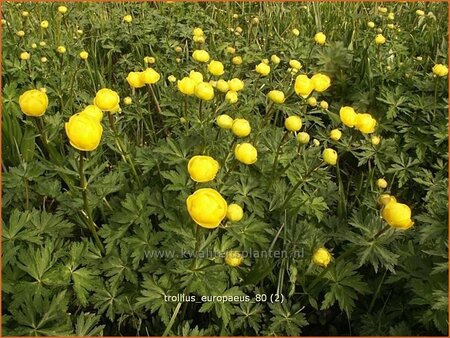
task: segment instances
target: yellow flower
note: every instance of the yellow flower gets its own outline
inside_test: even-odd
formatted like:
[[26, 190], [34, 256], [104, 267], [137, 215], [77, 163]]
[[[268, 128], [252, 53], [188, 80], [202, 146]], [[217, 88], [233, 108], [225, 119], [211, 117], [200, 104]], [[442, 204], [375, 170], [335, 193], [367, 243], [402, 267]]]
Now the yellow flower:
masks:
[[317, 101], [315, 97], [309, 97], [307, 100], [308, 106], [309, 104], [312, 108], [313, 107], [317, 106]]
[[302, 67], [301, 63], [297, 60], [293, 59], [289, 61], [290, 68], [291, 67], [295, 69], [300, 70]]
[[32, 43], [31, 47], [34, 49], [38, 48], [37, 47], [37, 44], [36, 43]]
[[395, 28], [394, 24], [387, 24], [387, 27], [390, 29], [394, 29]]
[[312, 80], [314, 86], [314, 90], [318, 92], [322, 92], [329, 88], [331, 82], [330, 78], [326, 75], [320, 73], [314, 74], [311, 79], [311, 82]]
[[125, 97], [123, 101], [125, 105], [131, 105], [132, 103], [132, 98], [130, 97]]
[[300, 35], [300, 31], [298, 29], [294, 28], [293, 30], [292, 28], [292, 34], [296, 35], [294, 36], [299, 36]]
[[66, 52], [66, 48], [63, 46], [58, 46], [57, 48], [57, 52], [61, 54], [64, 54]]
[[154, 64], [156, 61], [157, 60], [153, 57], [148, 56], [144, 57], [144, 63], [149, 64]]
[[216, 119], [216, 122], [219, 127], [223, 129], [231, 129], [233, 124], [233, 120], [230, 116], [226, 114], [221, 114], [223, 115], [219, 115]]
[[378, 203], [385, 206], [386, 205], [391, 202], [397, 202], [396, 198], [395, 197], [388, 194], [382, 194], [378, 199]]
[[256, 72], [260, 74], [262, 76], [267, 76], [270, 72], [270, 66], [262, 62], [255, 67]]
[[219, 79], [216, 84], [216, 88], [221, 92], [224, 93], [228, 92], [229, 88], [229, 86], [228, 82], [222, 79]]
[[77, 34], [82, 35], [83, 34], [83, 30], [79, 29], [77, 30]]
[[313, 143], [315, 146], [319, 146], [320, 145], [320, 141], [316, 139], [313, 139]]
[[18, 31], [16, 33], [17, 36], [22, 37], [25, 35], [25, 32], [22, 30]]
[[212, 75], [219, 76], [223, 74], [224, 72], [224, 67], [222, 63], [220, 61], [212, 60], [208, 65], [208, 70]]
[[192, 79], [189, 77], [184, 77], [183, 79], [178, 81], [177, 84], [177, 86], [180, 92], [186, 95], [193, 95], [194, 93], [196, 82]]
[[43, 28], [48, 28], [49, 24], [47, 20], [43, 20], [42, 22], [41, 20], [40, 26]]
[[235, 31], [240, 34], [241, 32], [242, 34], [243, 30], [242, 28], [238, 26], [238, 27], [235, 28]]
[[238, 96], [237, 92], [229, 90], [226, 94], [225, 96], [225, 100], [232, 104], [236, 103], [238, 100]]
[[382, 216], [390, 226], [396, 228], [405, 230], [410, 228], [414, 223], [411, 219], [411, 209], [407, 205], [394, 201], [390, 201], [384, 208], [382, 211]]
[[210, 57], [207, 51], [203, 50], [195, 50], [192, 55], [192, 56], [195, 61], [202, 62], [208, 62], [210, 58]]
[[375, 136], [375, 135], [371, 137], [371, 141], [372, 145], [376, 146], [377, 145], [381, 142], [379, 141], [381, 141], [379, 136]]
[[196, 97], [203, 100], [208, 101], [212, 100], [214, 97], [214, 90], [211, 84], [210, 84], [206, 82], [202, 82], [198, 84], [197, 84], [194, 89], [194, 93]]
[[24, 11], [20, 14], [24, 17], [26, 17], [30, 14], [29, 13], [28, 11]]
[[335, 150], [330, 148], [326, 148], [323, 152], [323, 159], [327, 164], [332, 165], [336, 165], [338, 156], [336, 151]]
[[101, 109], [94, 105], [89, 105], [79, 114], [83, 114], [91, 117], [95, 119], [96, 121], [101, 122], [103, 118], [103, 113]]
[[87, 59], [89, 55], [88, 52], [84, 51], [81, 51], [79, 55], [81, 59], [85, 60]]
[[330, 133], [330, 139], [332, 139], [334, 141], [338, 141], [342, 136], [342, 132], [338, 129], [333, 129]]
[[209, 188], [203, 188], [196, 191], [186, 199], [187, 210], [194, 222], [203, 227], [208, 228], [214, 228], [218, 227], [227, 214], [227, 203], [221, 195], [220, 193], [213, 189]]
[[8, 22], [4, 19], [1, 19], [1, 23], [2, 25], [6, 25], [7, 23]]
[[145, 84], [143, 80], [142, 73], [140, 72], [129, 72], [129, 73], [126, 79], [129, 84], [132, 88], [140, 88], [144, 86]]
[[188, 171], [192, 180], [196, 182], [202, 183], [211, 181], [215, 178], [217, 173], [220, 168], [219, 164], [216, 160], [209, 156], [194, 156], [189, 160], [188, 167]]
[[235, 54], [236, 51], [235, 48], [234, 48], [230, 46], [229, 46], [226, 48], [226, 52], [230, 54]]
[[269, 64], [269, 60], [268, 59], [264, 59], [260, 62], [264, 63], [268, 65]]
[[38, 44], [42, 47], [45, 47], [46, 46], [46, 42], [44, 41], [42, 41]]
[[313, 255], [313, 263], [316, 265], [324, 267], [327, 267], [328, 265], [331, 261], [332, 256], [331, 255], [327, 249], [323, 247], [316, 250]]
[[339, 111], [340, 118], [343, 124], [349, 127], [354, 127], [357, 121], [357, 115], [353, 108], [348, 106], [343, 106], [345, 107], [341, 107], [340, 112]]
[[19, 103], [21, 110], [25, 115], [32, 116], [40, 116], [44, 114], [48, 106], [48, 97], [44, 92], [34, 89], [33, 90], [29, 90], [23, 93], [19, 98]]
[[255, 17], [252, 19], [252, 23], [256, 25], [259, 23], [259, 18], [257, 17]]
[[123, 17], [123, 21], [127, 23], [131, 23], [133, 19], [131, 15], [126, 15]]
[[243, 89], [244, 87], [244, 82], [241, 80], [237, 78], [234, 78], [228, 81], [229, 89], [229, 90], [237, 92]]
[[193, 29], [192, 34], [195, 36], [203, 36], [204, 33], [202, 29], [198, 27], [197, 27]]
[[271, 56], [271, 59], [272, 63], [277, 64], [279, 64], [281, 60], [280, 59], [277, 55], [276, 56], [275, 54]]
[[242, 163], [249, 165], [254, 164], [257, 160], [257, 151], [255, 147], [249, 143], [242, 143], [237, 145], [236, 146], [234, 152], [236, 159]]
[[173, 83], [177, 81], [177, 78], [173, 75], [169, 75], [167, 79], [168, 79], [169, 82]]
[[285, 96], [283, 92], [278, 90], [273, 90], [269, 92], [267, 96], [268, 96], [269, 100], [270, 100], [275, 103], [280, 104], [284, 102], [285, 100]]
[[296, 116], [288, 116], [290, 117], [286, 118], [285, 123], [284, 122], [286, 128], [290, 131], [295, 132], [300, 130], [302, 126], [302, 121], [300, 117]]
[[386, 42], [386, 38], [381, 34], [377, 34], [375, 38], [375, 43], [378, 44], [384, 44]]
[[377, 123], [375, 119], [369, 114], [357, 114], [355, 127], [361, 132], [365, 134], [369, 134], [374, 132]]
[[388, 15], [388, 19], [390, 20], [394, 20], [395, 16], [396, 15], [392, 12], [391, 11]]
[[119, 109], [119, 103], [120, 99], [118, 93], [110, 89], [106, 88], [102, 88], [96, 93], [96, 97], [94, 99], [94, 104], [103, 111], [106, 111], [113, 112]]
[[328, 109], [329, 105], [328, 102], [327, 102], [323, 100], [320, 102], [320, 107], [323, 109]]
[[241, 264], [243, 260], [243, 256], [237, 251], [227, 251], [225, 255], [225, 263], [230, 266], [232, 267], [236, 267], [240, 265]]
[[370, 28], [374, 28], [375, 27], [375, 23], [371, 21], [369, 22], [368, 23], [368, 27]]
[[241, 56], [236, 56], [232, 58], [232, 62], [234, 65], [238, 65], [242, 64], [243, 61]]
[[309, 77], [305, 75], [298, 75], [296, 79], [294, 86], [295, 91], [297, 95], [301, 96], [304, 98], [308, 97], [314, 89], [314, 84], [311, 79], [307, 78]]
[[231, 204], [228, 206], [227, 215], [227, 219], [231, 222], [236, 222], [240, 221], [243, 217], [243, 211], [242, 207], [236, 204]]
[[72, 146], [77, 149], [83, 151], [91, 151], [95, 150], [98, 146], [100, 142], [103, 130], [102, 125], [98, 121], [86, 114], [79, 113], [71, 116], [68, 123], [65, 123], [65, 130], [68, 137]]
[[48, 61], [46, 57], [42, 57], [41, 59], [41, 63], [42, 62], [44, 63]]
[[59, 6], [58, 8], [58, 12], [62, 14], [65, 14], [67, 11], [68, 10], [66, 6]]
[[203, 82], [203, 75], [199, 72], [197, 72], [193, 70], [191, 72], [190, 70], [189, 79], [190, 77], [194, 81], [196, 85]]
[[422, 10], [419, 9], [415, 11], [416, 15], [420, 16], [424, 16], [425, 14], [426, 13]]
[[30, 53], [26, 52], [22, 52], [20, 55], [20, 59], [26, 61], [24, 60], [29, 60], [30, 58]]
[[314, 37], [315, 42], [321, 45], [325, 44], [326, 40], [326, 35], [322, 32], [318, 32], [320, 33], [316, 33]]
[[388, 184], [386, 180], [382, 178], [379, 178], [376, 183], [377, 183], [377, 186], [382, 189], [385, 189], [386, 188]]
[[388, 9], [385, 7], [383, 7], [379, 6], [378, 9], [379, 12], [380, 10], [380, 13], [387, 13]]
[[205, 37], [203, 36], [193, 36], [194, 43], [195, 42], [201, 44], [205, 42]]
[[441, 77], [446, 76], [447, 76], [448, 72], [448, 67], [442, 64], [437, 64], [433, 66], [432, 70], [434, 74]]
[[233, 120], [232, 130], [233, 134], [238, 137], [245, 137], [249, 135], [251, 131], [251, 127], [249, 122], [245, 119], [240, 118]]
[[308, 133], [304, 132], [301, 132], [297, 134], [297, 138], [298, 142], [302, 144], [306, 144], [309, 143], [310, 139], [310, 135]]
[[141, 81], [142, 81], [146, 84], [153, 84], [159, 81], [160, 79], [160, 74], [156, 72], [153, 68], [147, 68], [146, 70], [141, 73]]
[[181, 46], [176, 46], [175, 49], [175, 51], [179, 53], [183, 51], [181, 50], [183, 50]]

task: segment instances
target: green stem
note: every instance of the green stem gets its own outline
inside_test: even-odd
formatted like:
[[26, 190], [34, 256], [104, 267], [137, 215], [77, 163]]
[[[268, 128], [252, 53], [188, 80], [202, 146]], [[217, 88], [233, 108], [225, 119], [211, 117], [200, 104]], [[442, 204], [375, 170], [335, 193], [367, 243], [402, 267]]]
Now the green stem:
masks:
[[283, 136], [277, 148], [274, 161], [273, 163], [272, 172], [272, 177], [274, 177], [278, 162], [280, 151], [283, 144], [290, 132], [288, 131], [286, 131]]
[[228, 169], [223, 178], [220, 185], [219, 184], [218, 190], [219, 190], [225, 185], [226, 181], [226, 180], [231, 173], [236, 167], [238, 163], [238, 162], [236, 159], [235, 161], [229, 169]]
[[151, 94], [155, 103], [157, 110], [159, 114], [162, 114], [162, 111], [160, 107], [159, 102], [157, 98], [153, 88], [151, 84], [148, 85], [148, 86], [150, 89]]
[[153, 118], [151, 108], [151, 91], [152, 93], [151, 85], [148, 85], [147, 88], [148, 92], [148, 96], [147, 99], [149, 115], [151, 128], [152, 133], [151, 136], [153, 142], [155, 143], [156, 141], [156, 132], [155, 130]]
[[433, 118], [434, 118], [436, 114], [437, 104], [437, 98], [438, 80], [437, 76], [435, 80], [434, 91], [434, 103]]

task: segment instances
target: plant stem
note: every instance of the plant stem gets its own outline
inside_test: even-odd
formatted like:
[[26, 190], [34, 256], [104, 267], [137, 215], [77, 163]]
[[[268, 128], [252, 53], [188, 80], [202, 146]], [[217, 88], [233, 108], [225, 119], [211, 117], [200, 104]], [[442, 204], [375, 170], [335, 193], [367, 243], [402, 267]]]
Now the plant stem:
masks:
[[152, 116], [151, 105], [151, 94], [152, 90], [151, 89], [151, 85], [149, 85], [147, 86], [148, 94], [147, 101], [151, 127], [152, 133], [151, 137], [153, 142], [155, 143], [156, 141], [156, 135], [153, 118]]
[[155, 103], [157, 110], [159, 114], [162, 114], [162, 110], [161, 109], [157, 98], [153, 88], [151, 84], [148, 85], [148, 86], [150, 89], [151, 94]]
[[84, 209], [87, 215], [88, 225], [89, 229], [93, 235], [97, 246], [103, 253], [104, 247], [98, 236], [96, 230], [96, 226], [93, 220], [92, 213], [88, 200], [88, 192], [86, 179], [84, 173], [84, 155], [82, 151], [80, 151], [79, 164], [80, 187], [82, 192], [83, 199], [84, 205]]
[[274, 177], [278, 162], [278, 160], [281, 148], [283, 144], [290, 132], [288, 131], [286, 131], [283, 136], [277, 148], [273, 165], [272, 170], [272, 177]]

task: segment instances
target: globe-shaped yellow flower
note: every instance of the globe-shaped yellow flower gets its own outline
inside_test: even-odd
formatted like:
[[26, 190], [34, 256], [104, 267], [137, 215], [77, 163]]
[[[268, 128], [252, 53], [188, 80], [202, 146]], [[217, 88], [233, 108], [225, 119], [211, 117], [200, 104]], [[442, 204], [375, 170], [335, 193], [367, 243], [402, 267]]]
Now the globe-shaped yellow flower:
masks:
[[236, 56], [232, 58], [232, 63], [235, 65], [241, 65], [243, 61], [241, 56]]
[[230, 266], [232, 267], [236, 267], [242, 264], [243, 258], [243, 256], [237, 251], [227, 251], [225, 255], [225, 263]]
[[58, 12], [62, 14], [65, 14], [67, 12], [68, 8], [65, 6], [59, 6], [58, 8]]
[[325, 248], [320, 248], [316, 250], [313, 255], [313, 263], [316, 265], [324, 267], [327, 267], [330, 262], [332, 257], [328, 250]]
[[371, 141], [372, 145], [376, 146], [377, 145], [379, 144], [381, 140], [379, 136], [375, 136], [375, 135], [371, 137]]
[[61, 54], [64, 54], [66, 52], [66, 48], [63, 46], [58, 46], [57, 48], [57, 52]]
[[194, 222], [203, 227], [212, 229], [218, 227], [227, 214], [227, 203], [221, 195], [220, 193], [213, 189], [209, 188], [203, 188], [196, 191], [186, 199], [188, 213], [189, 213]]
[[231, 129], [234, 121], [230, 116], [226, 114], [221, 114], [223, 115], [219, 115], [216, 119], [216, 122], [219, 127], [223, 129]]
[[79, 114], [83, 114], [91, 117], [95, 119], [96, 121], [101, 122], [103, 118], [103, 113], [101, 109], [94, 105], [89, 105]]
[[302, 66], [300, 62], [297, 60], [293, 59], [289, 61], [289, 66], [292, 68], [299, 70], [303, 67]]
[[269, 100], [270, 100], [275, 103], [280, 104], [284, 102], [285, 100], [285, 96], [283, 92], [278, 90], [273, 90], [269, 92], [267, 96], [268, 96]]
[[377, 123], [375, 119], [369, 114], [357, 114], [355, 127], [361, 132], [365, 134], [369, 134], [374, 132]]
[[315, 34], [314, 39], [316, 43], [321, 45], [325, 44], [326, 40], [326, 35], [322, 32], [320, 32]]
[[312, 107], [316, 107], [317, 105], [317, 99], [314, 97], [312, 96], [308, 98], [307, 101], [308, 105]]
[[255, 67], [256, 72], [260, 74], [262, 76], [267, 76], [270, 72], [271, 69], [269, 65], [265, 63], [262, 62]]
[[237, 78], [234, 78], [228, 81], [229, 89], [229, 90], [237, 92], [243, 89], [244, 87], [244, 82], [241, 80]]
[[177, 82], [177, 86], [180, 92], [186, 95], [192, 95], [194, 94], [195, 86], [196, 84], [194, 80], [189, 77], [184, 77], [184, 78], [180, 80]]
[[328, 109], [329, 107], [329, 105], [327, 101], [322, 100], [320, 103], [320, 107], [323, 109]]
[[278, 56], [274, 54], [274, 55], [271, 56], [271, 59], [272, 63], [277, 65], [278, 64], [282, 61], [281, 60]]
[[334, 141], [338, 141], [342, 136], [342, 132], [338, 129], [333, 129], [330, 133], [330, 139]]
[[194, 43], [195, 42], [201, 44], [205, 42], [205, 37], [203, 36], [193, 36]]
[[395, 197], [388, 194], [382, 194], [378, 199], [378, 203], [385, 206], [391, 202], [397, 202], [396, 198]]
[[343, 106], [345, 107], [341, 107], [339, 114], [340, 116], [341, 122], [348, 127], [354, 127], [357, 121], [357, 115], [353, 108], [348, 106]]
[[221, 92], [224, 93], [228, 92], [229, 88], [229, 86], [228, 82], [222, 79], [219, 79], [216, 84], [216, 88]]
[[194, 79], [195, 85], [196, 85], [202, 82], [203, 82], [203, 75], [199, 72], [197, 72], [193, 70], [189, 72], [189, 79], [190, 77], [193, 81]]
[[37, 89], [33, 89], [25, 92], [19, 97], [19, 105], [22, 111], [25, 115], [32, 116], [40, 116], [44, 114], [48, 106], [48, 99], [47, 94]]
[[407, 205], [394, 201], [390, 201], [383, 209], [382, 216], [390, 226], [396, 228], [405, 230], [410, 228], [414, 223], [411, 219], [411, 209]]
[[146, 70], [141, 73], [141, 80], [146, 84], [153, 84], [159, 81], [160, 79], [160, 74], [157, 72], [152, 68], [147, 68]]
[[196, 97], [202, 100], [209, 101], [213, 99], [214, 97], [214, 90], [211, 84], [210, 84], [206, 82], [201, 82], [195, 86], [194, 93]]
[[377, 34], [375, 38], [375, 43], [380, 45], [385, 43], [386, 42], [386, 38], [381, 34]]
[[24, 61], [29, 60], [31, 56], [30, 53], [26, 52], [22, 52], [20, 55], [20, 59]]
[[193, 36], [203, 36], [204, 32], [203, 31], [200, 27], [195, 27], [192, 32]]
[[386, 180], [382, 178], [379, 178], [376, 183], [377, 183], [377, 186], [382, 189], [385, 189], [386, 188], [388, 184]]
[[225, 100], [232, 104], [236, 103], [238, 100], [238, 96], [237, 92], [230, 90], [226, 93], [225, 98]]
[[120, 99], [118, 93], [110, 89], [106, 88], [102, 88], [96, 93], [96, 97], [94, 99], [94, 104], [103, 111], [116, 112], [119, 108], [119, 103]]
[[133, 19], [131, 15], [126, 15], [123, 17], [123, 21], [127, 23], [131, 23]]
[[255, 147], [249, 143], [242, 143], [237, 145], [236, 146], [234, 152], [236, 159], [242, 163], [249, 165], [254, 164], [257, 160], [257, 151]]
[[195, 61], [204, 63], [209, 61], [210, 57], [207, 51], [203, 50], [195, 50], [192, 55], [192, 56]]
[[323, 159], [327, 164], [332, 165], [336, 165], [338, 157], [337, 153], [334, 149], [328, 148], [326, 148], [323, 152], [322, 157], [323, 155]]
[[301, 132], [297, 134], [297, 139], [300, 144], [305, 144], [309, 143], [310, 139], [310, 135], [308, 133], [304, 132]]
[[242, 207], [237, 204], [231, 204], [228, 206], [227, 215], [227, 219], [231, 222], [236, 222], [240, 221], [243, 217], [243, 211]]
[[219, 164], [216, 160], [209, 156], [194, 156], [189, 160], [188, 167], [188, 171], [192, 180], [201, 183], [208, 182], [214, 179], [217, 173], [220, 168]]
[[82, 60], [86, 60], [87, 59], [89, 55], [88, 52], [84, 51], [81, 51], [79, 55]]
[[318, 92], [322, 92], [326, 90], [330, 87], [331, 82], [330, 78], [326, 75], [319, 73], [317, 74], [316, 74], [311, 77], [311, 81], [312, 81], [314, 86], [314, 90]]
[[298, 36], [300, 35], [300, 31], [296, 28], [293, 28], [295, 29], [291, 29], [293, 30], [291, 31], [293, 35]]
[[100, 142], [103, 130], [102, 125], [98, 121], [86, 114], [79, 114], [72, 115], [68, 123], [65, 123], [65, 130], [68, 137], [72, 146], [77, 149], [83, 151], [91, 151], [95, 150], [98, 146]]
[[221, 61], [212, 60], [208, 65], [208, 70], [212, 75], [219, 76], [223, 74], [224, 74], [224, 66]]
[[133, 88], [141, 88], [141, 87], [145, 86], [145, 84], [142, 77], [142, 73], [140, 72], [129, 72], [129, 73], [126, 79], [129, 85]]
[[297, 95], [301, 96], [304, 98], [308, 97], [314, 89], [314, 84], [312, 80], [307, 76], [302, 74], [296, 77], [296, 80], [294, 85], [294, 89]]
[[300, 117], [298, 116], [288, 116], [290, 117], [286, 118], [285, 123], [284, 122], [286, 129], [288, 129], [290, 131], [295, 132], [300, 130], [302, 126], [302, 121]]
[[432, 70], [435, 75], [442, 77], [447, 76], [448, 72], [448, 67], [442, 64], [435, 64], [437, 65], [433, 66]]
[[132, 98], [130, 97], [125, 97], [123, 101], [125, 105], [131, 105], [132, 103]]
[[233, 120], [232, 129], [232, 133], [236, 136], [241, 138], [249, 135], [251, 131], [251, 127], [249, 122], [245, 119], [240, 118]]
[[43, 28], [48, 28], [49, 24], [47, 20], [43, 20], [42, 22], [41, 20], [40, 26]]
[[371, 21], [369, 21], [367, 25], [368, 25], [369, 28], [374, 28], [375, 27], [375, 23]]

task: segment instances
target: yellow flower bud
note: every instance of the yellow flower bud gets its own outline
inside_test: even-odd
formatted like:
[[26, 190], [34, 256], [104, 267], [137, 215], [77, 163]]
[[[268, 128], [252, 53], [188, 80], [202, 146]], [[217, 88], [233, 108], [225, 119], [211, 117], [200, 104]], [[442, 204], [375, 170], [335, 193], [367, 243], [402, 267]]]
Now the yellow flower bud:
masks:
[[231, 128], [234, 135], [241, 138], [249, 135], [251, 131], [251, 127], [249, 122], [245, 119], [240, 118], [233, 120], [232, 128]]
[[290, 117], [286, 118], [285, 123], [284, 122], [286, 129], [288, 129], [290, 131], [295, 132], [300, 130], [302, 126], [302, 121], [300, 117], [298, 116], [288, 116]]
[[386, 38], [381, 34], [377, 34], [375, 38], [375, 43], [378, 44], [384, 44], [386, 42]]
[[46, 46], [46, 42], [44, 41], [42, 41], [38, 44], [42, 47], [45, 47]]
[[240, 34], [241, 32], [242, 34], [243, 30], [242, 28], [238, 26], [238, 27], [235, 28], [235, 31]]
[[32, 43], [31, 46], [34, 50], [35, 49], [37, 48], [37, 44], [36, 43]]
[[77, 34], [82, 35], [83, 34], [83, 30], [79, 29], [77, 30]]
[[141, 88], [141, 87], [145, 86], [145, 84], [142, 77], [142, 73], [140, 72], [129, 72], [129, 73], [126, 79], [129, 85], [133, 88]]
[[57, 48], [57, 52], [61, 54], [64, 54], [66, 52], [66, 48], [63, 46], [58, 46]]
[[324, 100], [320, 102], [320, 107], [323, 109], [327, 109], [329, 108], [329, 104], [325, 101]]
[[271, 56], [271, 60], [273, 64], [279, 64], [281, 60], [280, 59], [277, 55], [275, 55], [275, 54]]
[[344, 106], [343, 108], [342, 106], [339, 113], [342, 123], [348, 127], [354, 127], [357, 121], [357, 115], [353, 108], [348, 106]]
[[169, 82], [173, 83], [177, 81], [177, 78], [173, 75], [169, 75], [167, 79], [168, 79]]
[[236, 222], [240, 221], [243, 217], [243, 211], [242, 207], [236, 204], [231, 204], [228, 206], [227, 215], [227, 219], [231, 222]]
[[268, 59], [264, 59], [260, 62], [264, 63], [268, 65], [269, 64], [269, 60]]
[[411, 209], [407, 205], [393, 201], [391, 201], [382, 209], [382, 216], [388, 224], [394, 228], [402, 229], [405, 230], [410, 228], [414, 223], [411, 219]]
[[292, 34], [296, 36], [299, 36], [300, 35], [300, 31], [298, 29], [294, 28], [293, 30], [292, 28]]
[[49, 24], [47, 20], [43, 20], [42, 22], [41, 20], [40, 26], [43, 28], [48, 28]]
[[229, 45], [226, 49], [226, 52], [230, 54], [235, 54], [235, 50], [236, 52], [235, 48], [234, 48], [230, 46]]
[[184, 77], [183, 79], [178, 81], [177, 86], [180, 92], [186, 95], [193, 95], [195, 90], [196, 82], [192, 79], [189, 77]]
[[308, 106], [309, 104], [312, 108], [313, 107], [317, 106], [317, 101], [315, 97], [309, 97], [307, 100]]
[[252, 22], [255, 26], [256, 25], [259, 23], [259, 18], [258, 17], [254, 17], [252, 20]]
[[227, 214], [227, 203], [221, 195], [220, 193], [213, 189], [209, 188], [203, 188], [197, 190], [187, 198], [186, 203], [188, 212], [195, 223], [203, 227], [212, 229], [218, 227]]
[[374, 28], [375, 27], [375, 23], [371, 21], [369, 22], [368, 23], [368, 27], [370, 28]]
[[204, 34], [203, 30], [201, 28], [197, 27], [193, 29], [192, 34], [195, 36], [203, 36]]
[[87, 59], [89, 55], [88, 52], [84, 51], [81, 51], [79, 55], [81, 59], [85, 60]]
[[204, 82], [200, 82], [202, 83], [197, 84], [194, 89], [194, 93], [196, 97], [203, 100], [208, 101], [212, 100], [214, 97], [214, 90], [211, 84]]
[[226, 114], [221, 114], [223, 115], [219, 115], [216, 119], [216, 122], [219, 127], [223, 129], [231, 129], [233, 124], [233, 120], [230, 116]]
[[243, 61], [241, 56], [236, 56], [232, 58], [232, 63], [235, 65], [241, 65]]
[[156, 61], [155, 57], [151, 57], [148, 56], [144, 57], [144, 62], [147, 64], [154, 64]]
[[189, 75], [189, 79], [190, 78], [194, 81], [196, 85], [203, 82], [203, 75], [199, 72], [195, 72], [197, 71], [192, 70]]
[[432, 70], [435, 75], [442, 77], [447, 76], [448, 72], [448, 67], [442, 64], [437, 64], [433, 66]]
[[68, 123], [65, 123], [65, 130], [68, 137], [72, 146], [77, 149], [83, 151], [91, 151], [95, 150], [98, 146], [100, 142], [103, 130], [102, 125], [95, 119], [86, 114], [79, 113], [71, 116]]
[[94, 104], [103, 111], [107, 111], [112, 112], [116, 111], [119, 107], [119, 103], [120, 99], [118, 93], [110, 89], [106, 88], [102, 88], [97, 92], [95, 97], [94, 100]]
[[223, 74], [224, 72], [224, 67], [222, 63], [220, 61], [212, 60], [208, 65], [208, 70], [212, 75], [219, 76]]
[[395, 16], [396, 15], [392, 12], [391, 11], [388, 15], [388, 19], [390, 20], [394, 20]]
[[243, 256], [237, 251], [227, 251], [225, 255], [225, 262], [228, 266], [235, 267], [240, 266], [243, 260]]
[[319, 146], [320, 145], [320, 141], [316, 139], [313, 139], [313, 142], [314, 146]]
[[330, 148], [326, 148], [323, 152], [323, 159], [327, 164], [332, 165], [336, 165], [338, 156], [336, 151], [335, 150]]
[[237, 145], [236, 146], [234, 152], [236, 159], [242, 163], [249, 165], [254, 164], [257, 160], [257, 151], [255, 147], [249, 143], [242, 143]]
[[420, 16], [424, 16], [425, 14], [426, 13], [422, 10], [419, 9], [415, 11], [416, 15]]
[[205, 37], [203, 36], [194, 36], [193, 38], [194, 42], [201, 44], [205, 42]]
[[372, 145], [376, 146], [377, 145], [381, 142], [379, 141], [381, 141], [379, 136], [375, 136], [375, 135], [371, 137], [371, 141]]
[[21, 110], [25, 115], [32, 116], [40, 116], [44, 114], [48, 106], [48, 97], [44, 92], [34, 89], [33, 90], [29, 90], [23, 93], [19, 98], [19, 103]]
[[181, 46], [176, 46], [175, 49], [175, 51], [179, 53], [183, 51], [181, 50], [183, 50]]
[[46, 57], [43, 57], [40, 59], [42, 63], [46, 63], [48, 61]]
[[378, 203], [385, 206], [386, 205], [391, 202], [397, 202], [396, 198], [395, 197], [388, 194], [382, 194], [378, 199]]
[[216, 160], [209, 156], [194, 156], [189, 160], [188, 167], [188, 171], [192, 180], [196, 182], [202, 183], [211, 181], [215, 178], [217, 173], [220, 168], [219, 164]]
[[16, 35], [20, 37], [23, 37], [25, 34], [26, 33], [22, 30], [20, 30], [16, 32]]
[[234, 78], [228, 81], [229, 89], [229, 90], [237, 92], [243, 89], [244, 87], [244, 82], [241, 80], [237, 78]]
[[338, 129], [333, 129], [330, 133], [330, 139], [334, 141], [338, 141], [342, 136], [342, 132]]
[[302, 67], [301, 63], [297, 60], [293, 59], [289, 61], [289, 65], [294, 69], [300, 70]]
[[320, 248], [316, 250], [313, 255], [313, 263], [316, 265], [323, 267], [327, 267], [330, 262], [332, 257], [328, 250], [325, 248]]
[[370, 114], [357, 114], [355, 127], [361, 132], [365, 134], [373, 133], [375, 129], [377, 123], [375, 119], [374, 120]]
[[22, 52], [20, 55], [20, 59], [25, 61], [30, 59], [30, 53], [26, 52]]
[[210, 58], [209, 53], [204, 50], [195, 50], [192, 55], [192, 56], [195, 61], [202, 62], [208, 62]]
[[304, 132], [301, 132], [297, 134], [297, 138], [298, 142], [302, 144], [306, 144], [309, 143], [310, 139], [310, 135], [308, 133]]
[[219, 79], [216, 84], [216, 88], [221, 92], [224, 93], [228, 92], [229, 88], [229, 86], [228, 82], [222, 79]]
[[225, 96], [225, 100], [226, 100], [231, 104], [233, 104], [237, 102], [238, 100], [238, 96], [237, 92], [229, 90], [226, 94]]
[[270, 72], [270, 66], [262, 62], [255, 67], [256, 72], [260, 74], [262, 76], [267, 76]]
[[62, 14], [65, 14], [67, 11], [68, 10], [66, 6], [59, 6], [58, 8], [58, 12]]
[[394, 24], [387, 24], [387, 27], [390, 29], [394, 29], [395, 28]]
[[123, 17], [123, 21], [127, 23], [131, 23], [133, 20], [132, 16], [130, 15], [126, 15]]
[[294, 86], [294, 89], [297, 95], [301, 96], [304, 98], [308, 97], [314, 89], [314, 84], [311, 79], [307, 78], [309, 77], [305, 75], [298, 75], [296, 79]]
[[382, 178], [379, 178], [376, 183], [377, 183], [377, 186], [382, 189], [385, 189], [386, 188], [388, 184], [386, 180]]
[[273, 90], [269, 92], [267, 96], [268, 96], [269, 100], [270, 100], [275, 103], [279, 104], [284, 103], [285, 99], [285, 96], [283, 92], [278, 90]]
[[21, 15], [24, 17], [27, 17], [29, 14], [29, 12], [27, 11], [22, 11]]
[[97, 106], [93, 105], [89, 105], [79, 114], [83, 114], [91, 117], [96, 120], [96, 121], [101, 122], [103, 118], [103, 112]]
[[123, 101], [125, 105], [131, 105], [132, 103], [132, 98], [130, 97], [125, 97]]
[[326, 35], [322, 32], [318, 32], [320, 33], [316, 33], [314, 37], [315, 42], [321, 45], [325, 44], [326, 40]]
[[378, 9], [379, 12], [382, 13], [387, 13], [388, 9], [385, 7], [383, 7], [379, 6]]
[[146, 70], [141, 73], [141, 81], [145, 83], [146, 84], [154, 84], [160, 80], [160, 74], [156, 72], [153, 68], [147, 68]]

